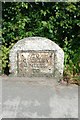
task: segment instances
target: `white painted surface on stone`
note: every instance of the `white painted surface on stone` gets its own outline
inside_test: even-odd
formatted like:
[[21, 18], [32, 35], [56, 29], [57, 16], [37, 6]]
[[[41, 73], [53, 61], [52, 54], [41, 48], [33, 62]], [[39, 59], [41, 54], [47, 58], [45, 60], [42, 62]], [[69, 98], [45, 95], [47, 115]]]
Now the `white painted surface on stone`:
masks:
[[29, 50], [37, 50], [35, 51], [41, 50], [45, 51], [46, 50], [54, 50], [55, 54], [55, 78], [56, 76], [58, 80], [59, 79], [63, 77], [64, 60], [64, 53], [63, 51], [57, 44], [46, 38], [40, 37], [27, 37], [29, 38], [25, 38], [23, 39], [18, 41], [13, 47], [10, 51], [9, 57], [10, 59], [10, 73], [14, 75], [15, 76], [17, 76], [18, 71], [17, 70], [17, 52], [21, 50], [25, 51], [26, 49], [26, 51]]

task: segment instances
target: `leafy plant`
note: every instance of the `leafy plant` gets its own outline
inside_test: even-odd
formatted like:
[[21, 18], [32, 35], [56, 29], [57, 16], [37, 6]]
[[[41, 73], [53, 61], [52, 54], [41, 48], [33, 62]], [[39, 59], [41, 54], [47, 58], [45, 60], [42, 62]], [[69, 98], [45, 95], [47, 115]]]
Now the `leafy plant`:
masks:
[[80, 24], [80, 18], [79, 20], [80, 14], [80, 6], [78, 2], [73, 3], [67, 2], [62, 2], [64, 3], [59, 2], [55, 2], [51, 3], [47, 2], [37, 2], [33, 3], [19, 2], [4, 2], [6, 3], [2, 3], [2, 16], [3, 20], [2, 29], [2, 37], [3, 35], [2, 44], [3, 42], [2, 49], [2, 68], [3, 74], [6, 69], [6, 66], [8, 69], [9, 63], [9, 52], [13, 45], [19, 40], [26, 37], [33, 36], [40, 36], [48, 38], [57, 43], [64, 51], [65, 55], [65, 59], [64, 64], [65, 66], [64, 71], [66, 74], [73, 75], [78, 74], [80, 71], [80, 39], [79, 41], [80, 33], [80, 28], [79, 30]]

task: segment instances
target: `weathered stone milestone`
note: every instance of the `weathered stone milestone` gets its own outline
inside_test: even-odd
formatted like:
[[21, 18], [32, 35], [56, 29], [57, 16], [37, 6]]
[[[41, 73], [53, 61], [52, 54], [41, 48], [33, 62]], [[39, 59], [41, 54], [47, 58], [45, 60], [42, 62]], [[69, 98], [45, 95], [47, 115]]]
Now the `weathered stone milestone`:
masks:
[[46, 38], [40, 37], [29, 37], [18, 41], [13, 47], [10, 51], [9, 57], [10, 59], [10, 73], [15, 76], [43, 76], [56, 77], [60, 79], [63, 77], [63, 70], [64, 64], [63, 66], [64, 58], [64, 53], [63, 51], [57, 44]]

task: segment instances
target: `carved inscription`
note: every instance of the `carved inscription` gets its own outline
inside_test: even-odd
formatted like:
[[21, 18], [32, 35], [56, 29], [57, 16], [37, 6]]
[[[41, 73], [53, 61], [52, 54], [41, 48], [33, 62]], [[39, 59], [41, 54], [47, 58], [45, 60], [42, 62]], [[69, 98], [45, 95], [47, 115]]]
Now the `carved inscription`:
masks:
[[29, 60], [28, 58], [29, 65], [33, 68], [45, 68], [52, 64], [52, 53], [33, 53], [29, 55]]
[[19, 73], [24, 75], [27, 74], [41, 74], [39, 73], [43, 74], [48, 73], [53, 73], [54, 69], [54, 52], [52, 51], [36, 51], [38, 52], [32, 51], [28, 51], [30, 52], [19, 52], [18, 55], [18, 71]]

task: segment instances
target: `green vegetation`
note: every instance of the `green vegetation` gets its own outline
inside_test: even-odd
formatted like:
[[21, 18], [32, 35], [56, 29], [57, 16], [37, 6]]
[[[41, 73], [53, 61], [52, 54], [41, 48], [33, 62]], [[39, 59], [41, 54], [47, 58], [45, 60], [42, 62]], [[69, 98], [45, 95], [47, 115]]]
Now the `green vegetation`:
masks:
[[55, 2], [51, 3], [47, 2], [41, 3], [34, 3], [16, 2], [6, 2], [2, 4], [2, 16], [3, 20], [2, 31], [3, 32], [2, 45], [2, 73], [8, 73], [7, 71], [9, 67], [9, 51], [16, 42], [21, 39], [25, 37], [34, 36], [39, 36], [48, 38], [55, 42], [64, 50], [65, 54], [65, 58], [64, 65], [65, 65], [64, 72], [64, 76], [70, 76], [70, 78], [71, 78], [78, 75], [79, 77], [80, 67], [80, 39], [79, 41], [80, 33], [80, 28], [79, 30], [80, 24], [80, 19], [79, 21], [80, 15], [80, 3], [76, 2], [72, 3], [68, 2]]

